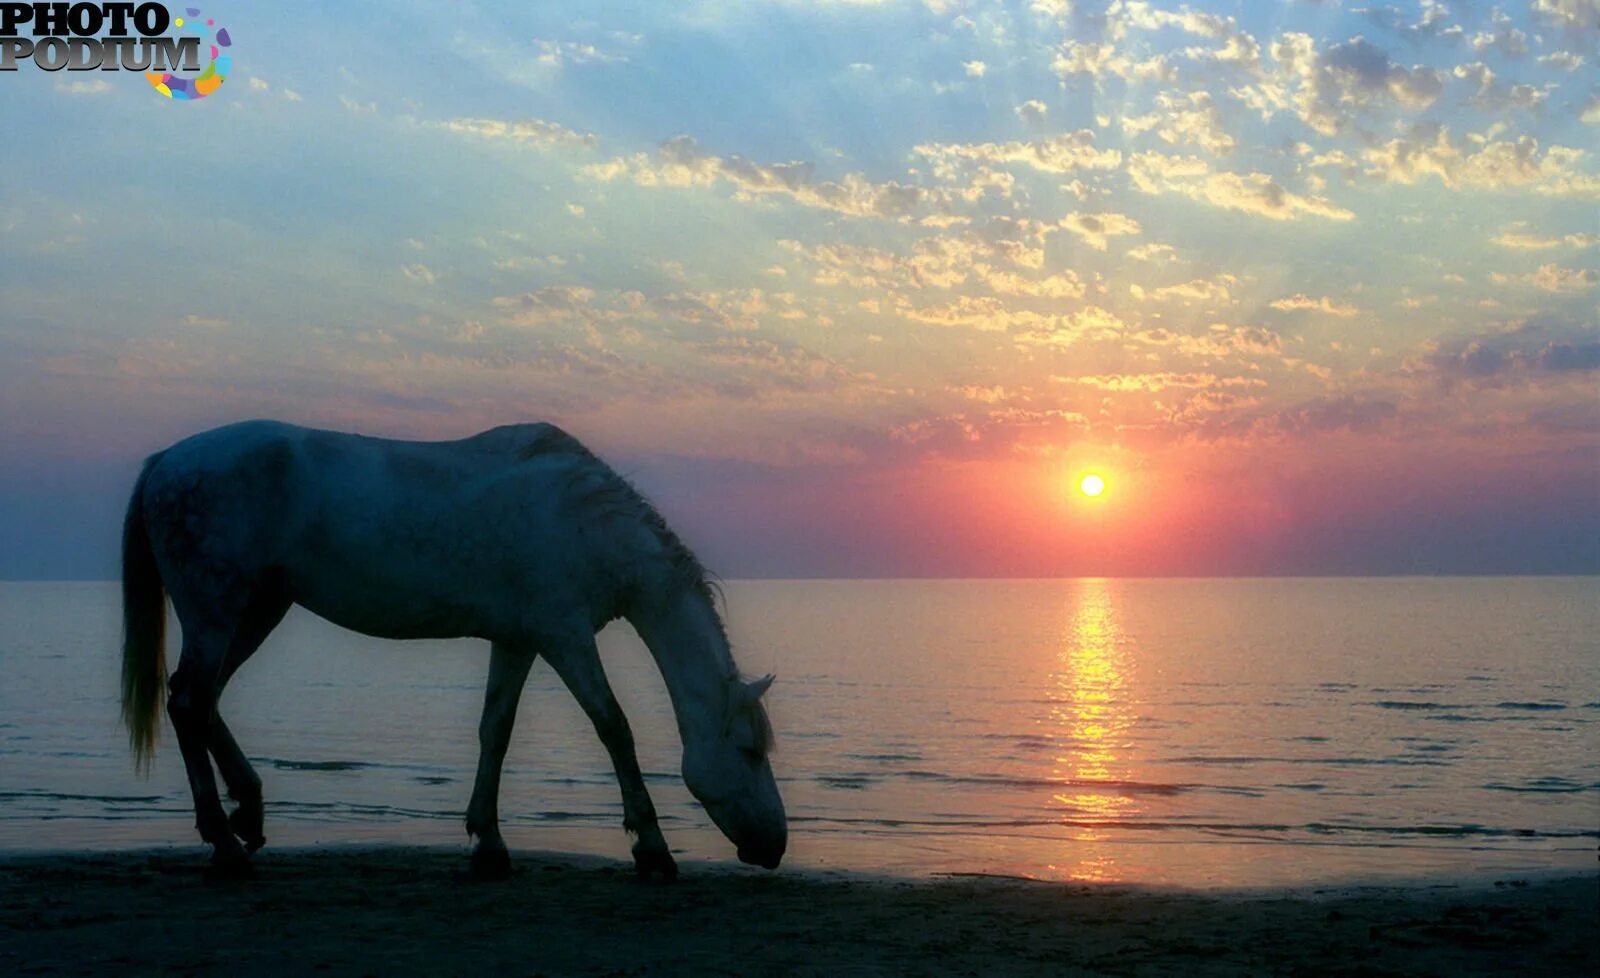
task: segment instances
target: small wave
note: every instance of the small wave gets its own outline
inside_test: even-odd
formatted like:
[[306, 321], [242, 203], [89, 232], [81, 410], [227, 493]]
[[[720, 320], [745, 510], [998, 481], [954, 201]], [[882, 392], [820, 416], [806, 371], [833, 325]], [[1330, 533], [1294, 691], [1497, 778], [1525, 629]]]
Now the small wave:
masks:
[[56, 801], [82, 801], [112, 804], [148, 804], [168, 800], [165, 796], [153, 795], [130, 796], [118, 795], [68, 793], [41, 790], [22, 790], [20, 791], [0, 791], [0, 799], [30, 799]]
[[1031, 818], [1009, 819], [957, 818], [934, 819], [796, 815], [789, 818], [791, 824], [830, 824], [881, 828], [946, 829], [1043, 828], [1055, 827], [1139, 831], [1195, 831], [1221, 833], [1270, 833], [1284, 835], [1336, 836], [1341, 835], [1403, 837], [1552, 839], [1600, 839], [1600, 830], [1543, 830], [1486, 826], [1473, 824], [1447, 825], [1428, 824], [1406, 825], [1319, 822], [1301, 823], [1268, 823], [1209, 821], [1071, 818]]
[[838, 776], [822, 775], [817, 778], [817, 782], [827, 787], [843, 790], [862, 790], [871, 786], [876, 783], [876, 779], [857, 776]]
[[1600, 790], [1600, 782], [1585, 784], [1557, 776], [1536, 779], [1522, 784], [1491, 783], [1483, 784], [1483, 788], [1490, 790], [1525, 793], [1543, 793], [1564, 794]]
[[1530, 711], [1551, 711], [1564, 710], [1568, 706], [1564, 703], [1542, 701], [1503, 701], [1494, 705], [1496, 709]]
[[1429, 701], [1391, 700], [1378, 700], [1368, 704], [1382, 709], [1399, 710], [1449, 710], [1470, 709], [1470, 707], [1460, 704], [1447, 704]]
[[1193, 784], [1159, 783], [1111, 779], [1066, 779], [1036, 778], [978, 775], [959, 775], [923, 770], [898, 772], [902, 776], [917, 780], [926, 780], [949, 784], [985, 785], [1026, 788], [1032, 787], [1058, 789], [1063, 788], [1075, 788], [1091, 790], [1106, 790], [1129, 794], [1173, 795], [1198, 786]]
[[851, 753], [843, 755], [849, 759], [877, 762], [900, 762], [919, 761], [924, 759], [922, 755], [913, 753], [894, 753]]
[[1448, 762], [1434, 759], [1406, 757], [1374, 758], [1352, 757], [1284, 757], [1243, 755], [1227, 756], [1187, 755], [1160, 759], [1165, 763], [1181, 763], [1215, 765], [1240, 765], [1266, 763], [1301, 765], [1366, 766], [1448, 766]]
[[349, 771], [365, 769], [375, 766], [369, 763], [352, 761], [303, 761], [283, 759], [271, 759], [270, 763], [276, 768], [286, 770], [319, 771]]

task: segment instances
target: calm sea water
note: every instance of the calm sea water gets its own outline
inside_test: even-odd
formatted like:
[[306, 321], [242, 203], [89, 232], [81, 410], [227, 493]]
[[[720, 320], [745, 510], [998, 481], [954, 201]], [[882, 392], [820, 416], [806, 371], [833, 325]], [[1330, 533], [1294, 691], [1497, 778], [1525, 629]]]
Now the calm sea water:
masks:
[[[775, 760], [791, 820], [790, 864], [911, 874], [1002, 873], [1065, 879], [1238, 886], [1491, 876], [1594, 867], [1600, 818], [1600, 579], [1318, 579], [1312, 580], [1158, 580], [733, 582], [727, 586], [730, 630], [744, 670], [779, 674], [769, 704], [781, 741]], [[234, 681], [222, 702], [231, 726], [265, 778], [270, 843], [458, 842], [471, 783], [487, 650], [478, 642], [385, 642], [356, 636], [296, 611]], [[109, 584], [0, 583], [0, 849], [196, 844], [182, 767], [170, 732], [148, 781], [134, 776], [116, 717], [118, 592]], [[508, 762], [500, 808], [511, 846], [626, 856], [618, 796], [606, 756], [574, 703], [543, 664], [528, 685]], [[630, 630], [615, 625], [601, 636], [607, 668], [631, 719], [668, 839], [686, 861], [733, 856], [678, 780], [676, 735], [659, 675]]]

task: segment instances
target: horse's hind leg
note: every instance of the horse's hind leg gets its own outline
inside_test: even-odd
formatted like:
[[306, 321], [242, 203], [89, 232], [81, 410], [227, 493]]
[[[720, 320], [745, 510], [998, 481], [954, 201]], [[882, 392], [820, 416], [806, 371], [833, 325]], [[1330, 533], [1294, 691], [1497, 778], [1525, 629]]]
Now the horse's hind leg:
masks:
[[248, 855], [233, 834], [219, 797], [207, 749], [209, 733], [215, 712], [219, 678], [225, 661], [233, 629], [220, 624], [215, 620], [189, 621], [180, 613], [184, 634], [180, 664], [169, 680], [168, 713], [176, 733], [194, 801], [197, 827], [203, 840], [213, 846], [213, 868], [226, 876], [248, 871]]
[[[213, 712], [207, 743], [231, 798], [238, 805], [228, 818], [230, 830], [243, 844], [247, 852], [253, 853], [265, 845], [263, 799], [260, 779], [221, 716], [220, 708]], [[291, 604], [287, 589], [280, 580], [269, 578], [255, 588], [233, 637], [217, 686], [218, 697], [236, 670], [256, 651], [282, 619]]]

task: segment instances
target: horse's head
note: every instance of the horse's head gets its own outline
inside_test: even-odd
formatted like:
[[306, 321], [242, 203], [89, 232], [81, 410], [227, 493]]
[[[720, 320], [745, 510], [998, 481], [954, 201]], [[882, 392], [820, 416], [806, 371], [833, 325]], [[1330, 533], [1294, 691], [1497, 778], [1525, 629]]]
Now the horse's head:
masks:
[[739, 860], [772, 869], [778, 866], [787, 845], [787, 820], [768, 759], [773, 743], [772, 729], [760, 700], [774, 679], [770, 676], [748, 683], [735, 676], [725, 680], [720, 715], [714, 723], [704, 724], [697, 735], [684, 738], [683, 772], [686, 785], [725, 836], [736, 845]]

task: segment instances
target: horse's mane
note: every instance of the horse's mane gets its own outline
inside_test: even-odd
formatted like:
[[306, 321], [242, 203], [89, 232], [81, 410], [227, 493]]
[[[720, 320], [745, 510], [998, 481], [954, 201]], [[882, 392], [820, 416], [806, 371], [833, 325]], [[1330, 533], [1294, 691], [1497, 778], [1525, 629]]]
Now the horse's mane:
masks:
[[[568, 498], [604, 519], [618, 519], [643, 525], [660, 545], [669, 569], [667, 584], [691, 588], [704, 599], [725, 646], [728, 642], [726, 627], [717, 605], [723, 597], [720, 585], [690, 548], [677, 535], [645, 495], [577, 439], [553, 424], [544, 423], [521, 445], [517, 455], [524, 459], [558, 455], [578, 460], [567, 487]], [[758, 749], [765, 755], [776, 748], [775, 734], [763, 702], [755, 700], [748, 705], [754, 721]], [[741, 679], [736, 672], [729, 679]]]
[[555, 425], [541, 423], [534, 434], [518, 451], [519, 457], [526, 459], [554, 455], [571, 456], [580, 463], [573, 471], [567, 490], [568, 498], [600, 516], [637, 522], [649, 531], [661, 547], [669, 568], [669, 583], [691, 587], [707, 601], [719, 629], [725, 629], [717, 605], [722, 592], [719, 585], [697, 556], [676, 534], [645, 495], [574, 437]]

